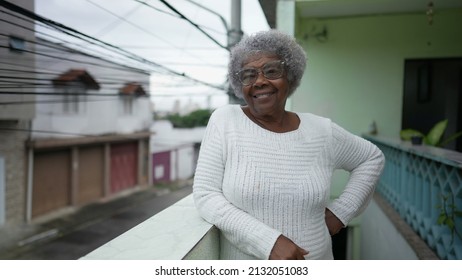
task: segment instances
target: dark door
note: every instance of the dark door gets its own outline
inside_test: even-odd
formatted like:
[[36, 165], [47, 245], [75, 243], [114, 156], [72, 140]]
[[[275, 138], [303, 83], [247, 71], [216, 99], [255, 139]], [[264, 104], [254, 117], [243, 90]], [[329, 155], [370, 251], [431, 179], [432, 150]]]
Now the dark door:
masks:
[[[405, 129], [410, 128], [415, 129], [427, 134], [436, 123], [444, 119], [448, 119], [448, 126], [446, 130], [445, 137], [447, 137], [462, 129], [461, 109], [462, 99], [462, 58], [446, 58], [442, 59], [414, 59], [405, 61], [405, 67], [402, 128]], [[462, 151], [462, 138], [456, 142], [452, 142], [444, 148]]]

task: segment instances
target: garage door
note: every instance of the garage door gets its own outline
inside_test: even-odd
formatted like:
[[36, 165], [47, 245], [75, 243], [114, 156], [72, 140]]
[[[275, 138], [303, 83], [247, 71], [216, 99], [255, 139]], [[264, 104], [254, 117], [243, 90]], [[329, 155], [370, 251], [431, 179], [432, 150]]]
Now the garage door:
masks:
[[113, 193], [130, 188], [137, 186], [138, 154], [138, 142], [131, 142], [127, 143], [113, 144], [111, 146], [111, 157], [110, 180], [111, 192]]
[[32, 217], [36, 217], [53, 211], [70, 205], [71, 197], [71, 189], [70, 150], [61, 150], [59, 151], [35, 152], [34, 157], [32, 209]]
[[100, 198], [104, 196], [104, 151], [103, 146], [95, 146], [91, 147], [81, 147], [79, 150], [79, 167], [77, 195], [77, 204], [81, 205], [98, 200]]

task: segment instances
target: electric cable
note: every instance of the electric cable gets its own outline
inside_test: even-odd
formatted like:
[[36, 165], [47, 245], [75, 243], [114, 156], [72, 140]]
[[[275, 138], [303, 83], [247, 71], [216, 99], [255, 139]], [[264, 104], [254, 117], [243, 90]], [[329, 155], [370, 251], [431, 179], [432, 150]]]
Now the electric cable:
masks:
[[121, 48], [100, 40], [69, 27], [46, 18], [38, 15], [35, 13], [16, 5], [4, 0], [0, 0], [0, 6], [18, 13], [25, 16], [54, 27], [58, 30], [64, 33], [74, 37], [79, 38], [93, 44], [97, 43], [101, 45], [106, 46], [119, 53], [124, 53], [129, 57], [140, 62], [150, 65], [158, 67], [166, 71], [171, 73], [194, 81], [200, 84], [219, 89], [224, 91], [224, 88], [219, 86], [208, 83], [194, 78], [189, 76], [184, 73], [180, 73], [157, 63], [148, 60], [137, 55], [127, 51]]
[[216, 44], [222, 48], [228, 50], [226, 51], [230, 51], [228, 47], [223, 45], [214, 38], [209, 34], [202, 29], [202, 28], [185, 16], [171, 5], [166, 1], [164, 0], [158, 0], [161, 2], [165, 5], [171, 10], [177, 14], [183, 19], [190, 23], [191, 24], [202, 33]]

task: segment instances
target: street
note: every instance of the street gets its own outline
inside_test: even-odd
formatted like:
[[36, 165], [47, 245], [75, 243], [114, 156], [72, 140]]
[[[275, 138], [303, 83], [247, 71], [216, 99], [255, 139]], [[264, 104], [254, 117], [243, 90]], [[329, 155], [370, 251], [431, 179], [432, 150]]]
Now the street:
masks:
[[121, 209], [113, 209], [112, 213], [101, 217], [95, 217], [64, 233], [56, 234], [56, 237], [43, 241], [32, 242], [13, 251], [5, 255], [0, 256], [0, 259], [31, 260], [76, 260], [123, 233], [190, 194], [193, 189], [189, 186], [160, 195], [151, 195], [148, 193], [144, 198], [139, 198], [132, 204]]

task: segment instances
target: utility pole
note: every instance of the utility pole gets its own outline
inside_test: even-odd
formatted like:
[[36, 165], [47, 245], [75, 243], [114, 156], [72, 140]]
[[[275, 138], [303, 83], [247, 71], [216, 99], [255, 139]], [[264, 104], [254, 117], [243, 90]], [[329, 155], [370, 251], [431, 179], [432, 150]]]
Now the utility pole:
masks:
[[231, 25], [229, 30], [228, 31], [228, 48], [230, 48], [240, 41], [242, 37], [243, 33], [241, 29], [241, 0], [231, 0]]
[[[210, 9], [192, 0], [186, 0], [189, 2], [209, 12], [214, 14], [219, 17], [223, 24], [227, 32], [227, 48], [228, 50], [241, 40], [243, 33], [241, 29], [241, 0], [231, 0], [231, 24], [229, 27], [226, 21], [221, 15]], [[230, 86], [228, 86], [227, 92], [229, 99], [229, 104], [240, 104], [244, 105], [245, 101], [242, 99], [236, 97], [233, 92]]]
[[[243, 33], [241, 29], [241, 0], [231, 0], [231, 25], [228, 31], [228, 43], [227, 47], [230, 49], [242, 39]], [[245, 100], [236, 97], [232, 91], [231, 87], [228, 88], [229, 104], [245, 104]]]

